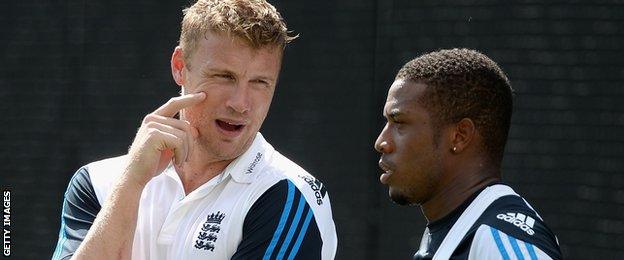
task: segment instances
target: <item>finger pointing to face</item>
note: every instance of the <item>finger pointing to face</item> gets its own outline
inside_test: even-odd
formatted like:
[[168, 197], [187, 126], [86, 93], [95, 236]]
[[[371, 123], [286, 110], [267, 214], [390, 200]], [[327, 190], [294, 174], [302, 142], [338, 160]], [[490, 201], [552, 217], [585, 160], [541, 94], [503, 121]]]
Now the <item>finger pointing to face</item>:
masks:
[[197, 93], [189, 94], [173, 98], [172, 98], [166, 103], [162, 106], [157, 109], [154, 113], [155, 114], [167, 117], [172, 117], [181, 110], [188, 107], [198, 104], [205, 99], [206, 95], [204, 92], [199, 92]]

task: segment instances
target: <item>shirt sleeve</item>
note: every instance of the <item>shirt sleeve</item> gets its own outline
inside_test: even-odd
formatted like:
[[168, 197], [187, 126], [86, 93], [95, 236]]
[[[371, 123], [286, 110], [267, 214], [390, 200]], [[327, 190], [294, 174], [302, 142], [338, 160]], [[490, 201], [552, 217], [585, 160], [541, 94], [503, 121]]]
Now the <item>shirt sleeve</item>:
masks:
[[52, 259], [69, 259], [77, 249], [85, 237], [93, 222], [101, 208], [91, 182], [87, 169], [83, 167], [74, 174], [65, 193], [62, 209], [61, 218], [61, 224], [58, 241]]
[[555, 235], [537, 214], [521, 197], [515, 196], [507, 196], [498, 200], [490, 206], [482, 216], [473, 238], [470, 247], [469, 259], [562, 259], [559, 244]]
[[243, 237], [232, 259], [321, 259], [322, 241], [318, 227], [314, 217], [314, 213], [303, 195], [290, 180], [282, 180], [267, 190], [254, 204], [245, 218], [243, 226]]
[[[472, 242], [468, 259], [482, 259], [486, 260], [511, 259], [551, 260], [553, 258], [538, 247], [531, 243], [517, 238], [490, 226], [483, 224], [476, 232]], [[554, 259], [561, 259], [560, 256]]]

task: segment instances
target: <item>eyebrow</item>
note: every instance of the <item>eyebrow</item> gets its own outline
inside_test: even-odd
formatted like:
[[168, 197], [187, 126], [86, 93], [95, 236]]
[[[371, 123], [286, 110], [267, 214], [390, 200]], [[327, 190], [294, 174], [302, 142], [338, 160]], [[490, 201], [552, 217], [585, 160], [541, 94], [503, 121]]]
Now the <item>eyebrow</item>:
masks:
[[[204, 75], [216, 73], [214, 74], [226, 74], [234, 76], [236, 76], [237, 75], [233, 72], [229, 70], [225, 69], [206, 68], [202, 70], [202, 74]], [[276, 80], [270, 77], [264, 76], [260, 75], [262, 76], [253, 77], [255, 78], [253, 79], [262, 80], [270, 84], [275, 84]]]
[[226, 74], [235, 75], [232, 71], [225, 69], [218, 69], [210, 68], [206, 68], [202, 70], [202, 74], [216, 73], [219, 74]]

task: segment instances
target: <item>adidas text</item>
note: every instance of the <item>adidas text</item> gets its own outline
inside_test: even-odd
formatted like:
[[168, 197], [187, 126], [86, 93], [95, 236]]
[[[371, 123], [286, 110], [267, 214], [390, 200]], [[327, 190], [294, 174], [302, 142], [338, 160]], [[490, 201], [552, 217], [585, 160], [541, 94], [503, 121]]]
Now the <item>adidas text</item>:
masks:
[[506, 214], [499, 214], [498, 213], [497, 218], [505, 221], [514, 225], [518, 227], [525, 232], [530, 235], [532, 235], [536, 232], [532, 229], [536, 220], [531, 217], [525, 215], [521, 213], [508, 213]]

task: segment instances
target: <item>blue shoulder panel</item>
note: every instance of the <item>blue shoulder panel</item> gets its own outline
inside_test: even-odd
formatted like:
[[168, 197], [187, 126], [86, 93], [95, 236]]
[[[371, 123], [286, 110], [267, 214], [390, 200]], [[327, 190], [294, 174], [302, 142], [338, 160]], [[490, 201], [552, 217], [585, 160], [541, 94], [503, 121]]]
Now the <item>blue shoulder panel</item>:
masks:
[[282, 180], [267, 190], [253, 205], [245, 218], [243, 226], [243, 237], [237, 251], [231, 259], [321, 259], [322, 241], [312, 210], [302, 194], [290, 180]]

